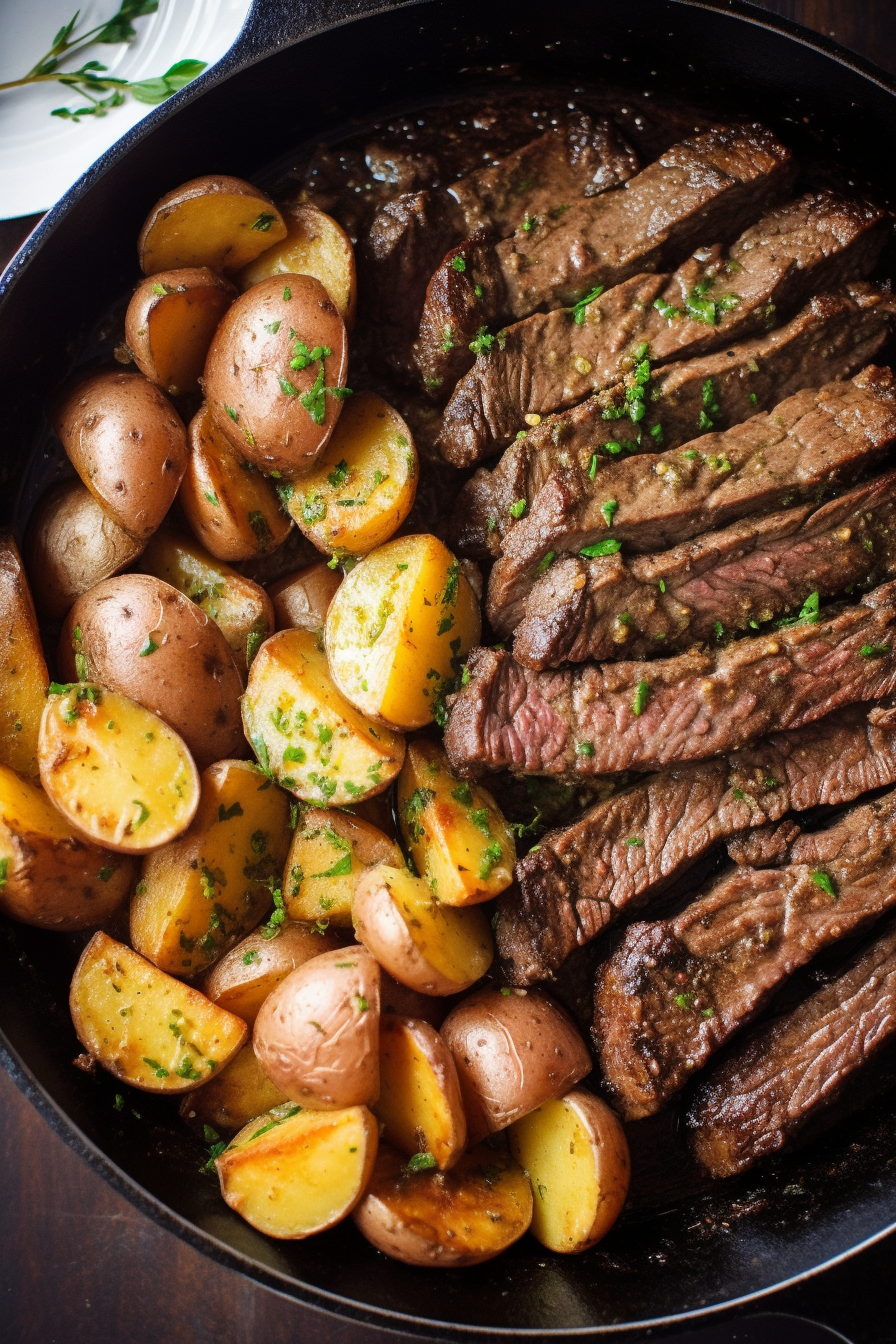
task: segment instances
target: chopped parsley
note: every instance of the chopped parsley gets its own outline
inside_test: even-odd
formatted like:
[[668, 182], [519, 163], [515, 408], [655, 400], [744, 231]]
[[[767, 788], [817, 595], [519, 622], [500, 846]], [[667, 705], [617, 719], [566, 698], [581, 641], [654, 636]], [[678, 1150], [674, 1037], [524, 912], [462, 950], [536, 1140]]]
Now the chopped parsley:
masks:
[[650, 687], [648, 681], [640, 680], [637, 686], [631, 706], [632, 712], [635, 716], [640, 716], [649, 701], [650, 695]]
[[581, 548], [579, 554], [588, 558], [597, 558], [602, 556], [615, 554], [621, 550], [621, 543], [617, 540], [612, 538], [608, 538], [596, 543]]
[[437, 1164], [435, 1157], [430, 1152], [419, 1152], [412, 1155], [409, 1159], [406, 1165], [406, 1170], [410, 1172], [419, 1172], [429, 1170], [436, 1168]]
[[866, 644], [861, 647], [860, 654], [863, 658], [877, 658], [885, 656], [891, 651], [891, 645], [870, 645]]
[[574, 304], [570, 310], [574, 321], [578, 325], [584, 325], [586, 315], [585, 311], [588, 305], [600, 296], [604, 292], [605, 286], [601, 285], [597, 285], [590, 291]]
[[811, 873], [811, 878], [814, 884], [820, 888], [834, 900], [838, 899], [838, 893], [833, 880], [828, 873], [823, 870], [816, 870]]

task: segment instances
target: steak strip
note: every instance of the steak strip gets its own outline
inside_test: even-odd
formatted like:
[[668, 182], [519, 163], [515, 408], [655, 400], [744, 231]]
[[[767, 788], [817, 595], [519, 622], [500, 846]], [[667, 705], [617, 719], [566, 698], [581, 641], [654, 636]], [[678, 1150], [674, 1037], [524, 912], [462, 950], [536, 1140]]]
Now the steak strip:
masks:
[[[672, 767], [592, 806], [574, 824], [549, 832], [515, 867], [516, 885], [499, 899], [495, 935], [504, 974], [510, 985], [523, 986], [555, 978], [567, 957], [631, 910], [653, 899], [715, 844], [736, 836], [755, 847], [760, 831], [789, 811], [850, 802], [868, 790], [896, 784], [896, 727], [882, 710], [850, 705], [818, 723], [788, 732], [773, 733], [752, 747], [716, 760]], [[794, 827], [783, 821], [782, 832], [779, 858], [794, 841]]]
[[830, 829], [805, 835], [792, 846], [792, 863], [781, 869], [737, 868], [714, 882], [705, 894], [674, 919], [632, 925], [614, 955], [600, 968], [595, 993], [594, 1044], [617, 1109], [629, 1121], [655, 1113], [732, 1036], [754, 1018], [784, 981], [826, 947], [863, 929], [896, 903], [896, 792], [854, 809]]

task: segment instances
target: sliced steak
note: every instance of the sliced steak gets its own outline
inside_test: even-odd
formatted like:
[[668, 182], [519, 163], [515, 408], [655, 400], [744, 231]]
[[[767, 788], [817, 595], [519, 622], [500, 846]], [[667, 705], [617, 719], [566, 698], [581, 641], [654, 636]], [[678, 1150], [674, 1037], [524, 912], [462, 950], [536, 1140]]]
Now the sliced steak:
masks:
[[754, 1030], [733, 1056], [717, 1067], [699, 1088], [685, 1115], [691, 1146], [698, 1161], [713, 1177], [724, 1178], [748, 1170], [759, 1158], [778, 1151], [833, 1106], [849, 1090], [855, 1087], [857, 1073], [879, 1057], [896, 1033], [896, 926], [890, 924], [842, 975], [803, 1001], [795, 1010]]
[[614, 445], [637, 449], [646, 441], [653, 448], [673, 449], [712, 429], [726, 430], [805, 388], [819, 388], [829, 381], [850, 377], [872, 360], [887, 340], [896, 320], [896, 301], [889, 290], [859, 280], [839, 291], [815, 296], [788, 324], [768, 334], [702, 357], [667, 365], [652, 372], [644, 417], [638, 424], [605, 418], [604, 411], [626, 405], [623, 384], [595, 395], [571, 410], [548, 417], [510, 446], [492, 471], [480, 468], [459, 494], [451, 527], [456, 550], [479, 559], [499, 554], [501, 539], [516, 521], [510, 507], [531, 504], [555, 465], [565, 465], [573, 460], [590, 472], [593, 455], [598, 454], [597, 471], [620, 457]]
[[746, 630], [800, 608], [812, 594], [826, 599], [851, 587], [896, 576], [896, 471], [888, 472], [819, 507], [806, 504], [768, 516], [751, 516], [717, 532], [709, 532], [661, 554], [626, 558], [619, 554], [598, 559], [568, 556], [553, 564], [534, 587], [526, 603], [526, 616], [514, 633], [513, 656], [525, 666], [538, 669], [591, 659], [639, 658], [689, 647], [696, 641], [718, 641], [736, 631]]
[[[726, 843], [727, 855], [738, 865], [763, 868], [778, 866], [789, 861], [794, 844], [802, 834], [802, 828], [790, 818], [776, 824], [772, 823], [761, 825], [730, 838]], [[837, 745], [826, 738], [821, 746], [829, 751]], [[891, 778], [884, 782], [890, 783], [896, 782], [896, 774], [891, 773]]]
[[554, 978], [574, 950], [587, 944], [623, 915], [653, 899], [716, 843], [738, 837], [744, 863], [765, 857], [765, 866], [781, 861], [800, 832], [790, 820], [779, 821], [787, 811], [849, 803], [868, 790], [896, 784], [896, 728], [865, 706], [848, 706], [816, 724], [767, 736], [755, 745], [717, 760], [674, 766], [590, 807], [577, 822], [550, 832], [516, 866], [516, 885], [499, 899], [496, 940], [506, 980], [519, 987]]
[[595, 473], [594, 479], [576, 463], [554, 468], [526, 517], [506, 537], [502, 554], [490, 575], [487, 609], [492, 626], [502, 636], [514, 629], [524, 615], [526, 600], [536, 580], [557, 553], [574, 552], [609, 541], [639, 552], [659, 551], [753, 513], [774, 511], [817, 496], [820, 491], [852, 482], [872, 468], [896, 438], [896, 383], [890, 370], [870, 366], [851, 380], [793, 394], [771, 412], [760, 414], [728, 431], [704, 435], [695, 446], [629, 457], [613, 469]]
[[572, 777], [604, 775], [622, 771], [656, 769], [675, 762], [702, 760], [741, 748], [774, 729], [792, 729], [814, 721], [844, 705], [889, 696], [896, 688], [896, 583], [891, 582], [870, 592], [856, 605], [835, 609], [817, 624], [804, 622], [767, 634], [739, 639], [718, 650], [689, 652], [656, 661], [589, 664], [552, 672], [537, 672], [521, 667], [505, 650], [476, 649], [467, 661], [468, 683], [451, 698], [445, 745], [454, 766], [467, 776], [509, 768], [518, 772]]
[[600, 968], [595, 992], [594, 1045], [618, 1110], [630, 1121], [655, 1113], [732, 1036], [756, 1016], [786, 979], [824, 948], [866, 927], [896, 903], [896, 794], [892, 793], [855, 809], [830, 829], [804, 837], [793, 846], [792, 863], [781, 869], [736, 868], [713, 883], [706, 893], [673, 919], [632, 925], [615, 954]]
[[806, 195], [773, 210], [737, 240], [726, 256], [718, 245], [699, 251], [671, 276], [638, 275], [617, 294], [611, 289], [577, 312], [574, 322], [569, 310], [538, 315], [510, 327], [458, 384], [446, 408], [440, 440], [441, 453], [456, 466], [469, 466], [500, 449], [522, 428], [527, 417], [561, 409], [619, 381], [633, 367], [639, 345], [646, 345], [655, 364], [700, 356], [775, 325], [779, 314], [796, 307], [814, 292], [866, 276], [872, 270], [888, 235], [887, 216], [875, 207], [825, 191]]

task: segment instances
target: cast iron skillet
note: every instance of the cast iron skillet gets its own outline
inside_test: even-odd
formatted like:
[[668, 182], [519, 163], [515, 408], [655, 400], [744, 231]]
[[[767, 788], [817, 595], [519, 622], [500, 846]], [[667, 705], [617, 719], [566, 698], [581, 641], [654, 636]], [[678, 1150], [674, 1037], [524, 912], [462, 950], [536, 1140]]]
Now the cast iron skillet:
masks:
[[[45, 472], [40, 447], [43, 402], [77, 358], [103, 310], [134, 283], [136, 232], [155, 198], [185, 179], [210, 171], [255, 176], [298, 144], [346, 121], [495, 79], [494, 67], [514, 63], [537, 79], [602, 78], [704, 101], [770, 124], [798, 151], [817, 153], [819, 140], [853, 183], [888, 199], [888, 161], [880, 149], [896, 139], [896, 85], [829, 42], [735, 1], [715, 10], [690, 0], [571, 0], [535, 8], [503, 0], [429, 0], [376, 10], [376, 0], [331, 0], [293, 8], [287, 0], [259, 0], [243, 35], [226, 61], [140, 124], [74, 187], [31, 237], [0, 286], [1, 508], [20, 526]], [[625, 1222], [588, 1255], [566, 1259], [547, 1254], [528, 1237], [502, 1258], [472, 1271], [423, 1271], [385, 1260], [346, 1226], [306, 1243], [278, 1243], [262, 1238], [223, 1205], [214, 1178], [197, 1174], [204, 1156], [165, 1103], [146, 1095], [116, 1111], [114, 1079], [88, 1076], [71, 1066], [77, 1047], [65, 1001], [76, 947], [65, 937], [9, 926], [0, 930], [0, 1050], [7, 1069], [60, 1134], [123, 1194], [208, 1255], [306, 1303], [373, 1324], [427, 1334], [550, 1336], [674, 1324], [761, 1296], [843, 1258], [896, 1226], [896, 1134], [886, 1098], [812, 1147], [730, 1187]]]

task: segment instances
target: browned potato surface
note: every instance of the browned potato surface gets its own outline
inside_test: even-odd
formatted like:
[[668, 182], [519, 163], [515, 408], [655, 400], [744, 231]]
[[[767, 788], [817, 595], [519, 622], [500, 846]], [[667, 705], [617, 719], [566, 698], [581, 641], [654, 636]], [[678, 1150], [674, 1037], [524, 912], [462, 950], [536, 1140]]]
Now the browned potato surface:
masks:
[[223, 1069], [216, 1070], [214, 1077], [200, 1088], [184, 1096], [179, 1109], [181, 1116], [190, 1127], [203, 1134], [206, 1126], [220, 1132], [235, 1133], [257, 1117], [286, 1101], [283, 1095], [265, 1075], [256, 1057], [251, 1043], [247, 1043]]
[[295, 831], [284, 871], [283, 896], [290, 919], [326, 922], [348, 929], [352, 928], [352, 901], [360, 876], [367, 868], [379, 863], [403, 864], [403, 857], [396, 843], [368, 822], [337, 809], [310, 808], [305, 811], [301, 823]]
[[405, 986], [381, 968], [381, 1013], [422, 1020], [437, 1029], [454, 1004], [450, 998], [431, 996]]
[[253, 932], [228, 952], [203, 977], [199, 986], [211, 1001], [240, 1017], [252, 1026], [265, 999], [290, 972], [313, 958], [342, 947], [348, 940], [345, 934], [333, 929], [286, 920], [272, 937], [269, 930]]
[[216, 271], [235, 272], [286, 235], [286, 227], [279, 211], [267, 195], [258, 188], [239, 178], [221, 175], [209, 175], [190, 180], [169, 192], [158, 201], [145, 221], [138, 240], [138, 252], [141, 269], [147, 275], [184, 267], [209, 267]]
[[268, 590], [273, 606], [278, 630], [296, 628], [315, 632], [323, 629], [329, 605], [341, 582], [341, 574], [329, 566], [327, 562], [322, 561], [275, 581]]
[[17, 547], [10, 535], [0, 535], [0, 674], [0, 762], [21, 774], [34, 778], [38, 773], [38, 738], [49, 679], [28, 582]]
[[205, 266], [168, 271], [152, 275], [139, 285], [130, 302], [125, 319], [125, 339], [140, 372], [171, 396], [197, 391], [209, 346], [217, 326], [236, 295], [236, 289], [226, 280]]
[[383, 1128], [383, 1139], [411, 1157], [415, 1154], [429, 1154], [440, 1169], [447, 1169], [457, 1162], [464, 1150], [468, 1131], [453, 1057], [435, 1029], [428, 1022], [397, 1016], [384, 1016], [380, 1028], [380, 1096], [373, 1109]]
[[356, 268], [351, 242], [342, 227], [331, 217], [312, 205], [296, 202], [286, 207], [283, 212], [287, 228], [286, 237], [262, 253], [241, 272], [239, 279], [242, 288], [246, 289], [268, 277], [289, 273], [315, 276], [321, 282], [349, 328], [353, 324], [356, 301]]

